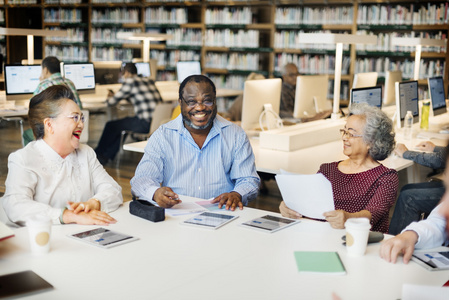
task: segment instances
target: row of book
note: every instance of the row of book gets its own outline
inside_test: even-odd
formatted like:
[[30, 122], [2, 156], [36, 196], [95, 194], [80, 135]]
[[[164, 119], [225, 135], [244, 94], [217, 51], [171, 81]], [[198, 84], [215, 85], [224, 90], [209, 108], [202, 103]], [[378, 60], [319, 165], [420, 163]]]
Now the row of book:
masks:
[[183, 24], [187, 23], [187, 8], [173, 8], [159, 7], [157, 8], [147, 8], [145, 11], [145, 24]]
[[[305, 33], [305, 30], [282, 30], [275, 32], [274, 41], [274, 47], [284, 49], [307, 49], [330, 50], [336, 50], [336, 44], [305, 44], [300, 42], [299, 35], [301, 33]], [[307, 31], [307, 33], [332, 33], [328, 29], [323, 31]], [[349, 50], [349, 44], [344, 44], [343, 47], [344, 50]]]
[[[283, 53], [275, 55], [275, 63], [274, 70], [277, 72], [281, 72], [282, 68], [288, 63], [294, 63], [298, 67], [298, 71], [302, 74], [335, 74], [335, 56], [329, 55], [311, 55], [307, 54], [303, 55]], [[349, 74], [350, 58], [346, 56], [343, 56], [341, 73], [344, 75]]]
[[119, 48], [109, 47], [92, 47], [92, 49], [91, 56], [93, 61], [130, 61], [134, 58], [132, 49]]
[[[377, 45], [367, 45], [357, 44], [356, 47], [357, 50], [366, 51], [374, 51], [397, 52], [411, 52], [415, 51], [415, 46], [395, 46], [390, 43], [393, 37], [425, 38], [440, 40], [445, 40], [448, 34], [441, 31], [437, 32], [416, 32], [412, 31], [407, 33], [393, 32], [381, 32], [375, 33], [371, 31], [365, 31], [357, 31], [357, 34], [372, 35], [377, 35]], [[435, 46], [423, 46], [422, 49], [423, 52], [446, 52], [446, 46], [441, 47]]]
[[398, 25], [405, 24], [409, 25], [430, 24], [447, 24], [449, 20], [449, 8], [447, 0], [445, 3], [433, 4], [429, 3], [426, 5], [421, 4], [397, 5], [375, 4], [377, 5], [360, 5], [358, 10], [357, 21], [358, 24], [379, 25]]
[[[37, 0], [8, 0], [8, 3], [11, 4], [37, 4]], [[0, 3], [1, 4], [4, 4], [4, 0], [3, 3]]]
[[121, 39], [117, 38], [117, 34], [125, 32], [125, 33], [134, 32], [141, 32], [141, 29], [136, 28], [134, 29], [111, 28], [110, 28], [92, 28], [91, 33], [91, 39], [92, 43], [101, 43], [124, 44], [140, 44], [140, 40]]
[[[371, 72], [378, 72], [379, 76], [385, 76], [386, 71], [395, 70], [401, 70], [404, 78], [414, 78], [414, 61], [406, 59], [407, 60], [394, 60], [388, 57], [382, 57], [380, 58], [360, 58], [356, 60], [355, 67], [355, 73]], [[419, 78], [422, 79], [430, 77], [439, 76], [443, 76], [445, 64], [444, 60], [427, 60], [421, 59], [420, 64]]]
[[284, 7], [276, 8], [275, 17], [275, 24], [291, 25], [294, 24], [353, 24], [353, 6], [342, 6], [330, 7], [324, 6], [326, 7]]
[[173, 36], [171, 38], [167, 40], [166, 44], [168, 45], [181, 46], [201, 46], [202, 44], [202, 36], [201, 29], [179, 28], [175, 28], [177, 29], [168, 29], [166, 33]]
[[200, 52], [196, 51], [186, 50], [176, 50], [166, 51], [154, 50], [150, 50], [150, 57], [157, 60], [157, 65], [160, 66], [171, 67], [175, 68], [178, 61], [200, 61]]
[[138, 1], [134, 0], [91, 0], [93, 4], [94, 3], [96, 4], [101, 3], [134, 3]]
[[232, 89], [234, 89], [243, 90], [245, 81], [247, 76], [241, 75], [224, 75], [208, 74], [208, 77], [213, 81], [217, 88]]
[[45, 47], [45, 55], [48, 56], [55, 56], [59, 58], [60, 60], [65, 61], [88, 61], [88, 51], [87, 47], [69, 46], [52, 46], [48, 45], [46, 46]]
[[82, 3], [82, 0], [44, 0], [44, 3], [49, 4], [78, 4]]
[[[62, 36], [49, 36], [45, 37], [46, 42], [47, 41], [54, 42], [76, 42], [80, 43], [85, 41], [85, 32], [84, 28], [65, 28], [67, 29], [63, 29], [67, 32], [66, 36], [60, 37]], [[49, 27], [48, 30], [61, 30], [61, 28], [59, 27]]]
[[82, 20], [82, 11], [79, 9], [72, 9], [52, 8], [50, 9], [45, 9], [44, 12], [44, 22], [49, 22], [47, 23], [56, 22], [77, 23], [81, 22]]
[[243, 54], [237, 53], [214, 53], [208, 52], [205, 58], [206, 63], [205, 64], [207, 68], [212, 68], [234, 70], [248, 70], [255, 71], [259, 70], [259, 53], [247, 53]]
[[106, 9], [96, 9], [92, 10], [92, 17], [91, 21], [93, 24], [98, 23], [112, 23], [116, 24], [131, 23], [139, 23], [139, 17], [140, 13], [139, 9], [135, 8], [108, 8]]
[[205, 16], [205, 23], [208, 24], [250, 24], [252, 21], [252, 13], [251, 8], [247, 7], [226, 7], [224, 8], [210, 8], [206, 9]]
[[205, 33], [205, 45], [212, 47], [236, 47], [259, 48], [259, 30], [240, 30], [236, 31], [228, 29], [220, 30], [212, 29], [208, 29]]

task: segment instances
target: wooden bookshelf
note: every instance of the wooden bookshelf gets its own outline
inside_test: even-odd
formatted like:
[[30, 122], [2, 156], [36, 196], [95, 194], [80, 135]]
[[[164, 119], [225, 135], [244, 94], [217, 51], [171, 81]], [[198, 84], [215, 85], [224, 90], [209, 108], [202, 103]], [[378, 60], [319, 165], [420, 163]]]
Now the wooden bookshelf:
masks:
[[[36, 43], [36, 58], [44, 57], [46, 47], [85, 47], [87, 51], [87, 60], [93, 61], [93, 47], [115, 48], [131, 51], [133, 57], [142, 57], [140, 44], [106, 41], [102, 43], [92, 38], [92, 29], [137, 30], [143, 32], [156, 29], [165, 34], [169, 30], [179, 34], [195, 32], [202, 36], [200, 45], [191, 45], [182, 42], [178, 44], [167, 42], [151, 44], [151, 50], [161, 55], [165, 53], [166, 60], [183, 55], [199, 55], [204, 73], [220, 76], [245, 76], [249, 71], [230, 70], [222, 68], [206, 67], [206, 57], [212, 53], [229, 56], [234, 55], [259, 54], [259, 62], [256, 71], [269, 77], [275, 77], [280, 75], [277, 63], [279, 55], [323, 55], [333, 56], [333, 50], [317, 49], [308, 49], [293, 47], [280, 48], [275, 42], [275, 37], [282, 33], [303, 31], [307, 32], [322, 31], [356, 33], [360, 30], [365, 30], [383, 34], [397, 32], [401, 34], [408, 34], [413, 31], [418, 32], [437, 34], [441, 31], [447, 37], [449, 33], [449, 24], [402, 24], [384, 25], [358, 24], [358, 12], [363, 6], [378, 5], [402, 6], [432, 4], [445, 4], [447, 1], [435, 0], [430, 1], [400, 0], [307, 0], [214, 1], [203, 0], [197, 1], [161, 1], [137, 0], [132, 2], [108, 3], [96, 3], [92, 0], [83, 0], [79, 3], [68, 4], [48, 3], [44, 0], [37, 0], [35, 4], [12, 4], [7, 1], [0, 5], [0, 10], [4, 10], [6, 28], [17, 26], [17, 10], [23, 11], [24, 19], [21, 26], [26, 27], [26, 19], [37, 18], [32, 16], [37, 10], [41, 11], [41, 21], [32, 23], [35, 29], [60, 28], [78, 28], [84, 30], [84, 39], [80, 41], [47, 41], [43, 39], [41, 48], [39, 42]], [[295, 9], [311, 9], [322, 10], [330, 7], [337, 9], [352, 9], [352, 19], [349, 23], [335, 24], [335, 20], [328, 21], [320, 19], [316, 22], [286, 22], [280, 25], [276, 20], [276, 12], [278, 8]], [[205, 38], [206, 32], [212, 30], [227, 30], [236, 34], [240, 31], [257, 31], [259, 36], [259, 45], [255, 47], [227, 45], [219, 46], [210, 46]], [[350, 60], [348, 75], [343, 75], [341, 80], [348, 81], [351, 87], [357, 58], [373, 58], [390, 57], [396, 60], [414, 60], [414, 50], [403, 52], [392, 51], [358, 50], [354, 45], [343, 52]], [[252, 13], [251, 20], [245, 23], [206, 23], [206, 10], [211, 9], [227, 9], [231, 10], [250, 9]], [[93, 11], [114, 9], [138, 10], [138, 22], [93, 22]], [[156, 22], [146, 22], [147, 9], [155, 10], [162, 9], [169, 11], [177, 9], [185, 10], [187, 21], [180, 23], [171, 20]], [[44, 11], [49, 9], [82, 10], [82, 22], [44, 21]], [[423, 60], [445, 60], [444, 70], [445, 86], [449, 88], [449, 52], [422, 52]], [[16, 62], [20, 53], [17, 49], [23, 46], [18, 41], [5, 38], [0, 44], [6, 45], [6, 55], [8, 63]], [[166, 65], [158, 65], [158, 71], [172, 72], [174, 61], [166, 61]]]

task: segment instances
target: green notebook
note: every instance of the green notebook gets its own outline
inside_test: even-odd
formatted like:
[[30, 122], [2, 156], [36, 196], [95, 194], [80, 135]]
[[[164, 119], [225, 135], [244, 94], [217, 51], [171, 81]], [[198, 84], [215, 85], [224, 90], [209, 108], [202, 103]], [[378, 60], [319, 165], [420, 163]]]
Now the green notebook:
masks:
[[306, 251], [295, 251], [294, 254], [296, 260], [297, 266], [299, 272], [316, 273], [325, 273], [338, 275], [342, 275], [347, 274], [344, 267], [337, 252], [320, 252], [314, 251], [310, 252]]

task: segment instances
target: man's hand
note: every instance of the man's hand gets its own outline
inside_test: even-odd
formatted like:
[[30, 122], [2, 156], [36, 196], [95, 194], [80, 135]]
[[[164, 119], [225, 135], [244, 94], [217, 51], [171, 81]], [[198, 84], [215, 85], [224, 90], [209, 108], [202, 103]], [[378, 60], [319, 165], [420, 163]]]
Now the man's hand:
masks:
[[282, 215], [283, 216], [288, 218], [297, 219], [301, 218], [302, 216], [301, 214], [287, 207], [284, 201], [282, 201], [279, 207], [280, 212]]
[[107, 98], [108, 97], [109, 98], [114, 96], [114, 92], [113, 91], [109, 89], [108, 92]]
[[415, 147], [422, 151], [433, 152], [435, 148], [435, 144], [429, 141], [424, 141], [426, 142], [421, 142]]
[[347, 213], [343, 210], [333, 210], [335, 211], [326, 212], [323, 214], [327, 222], [328, 221], [332, 227], [333, 228], [337, 229], [341, 229], [345, 228], [345, 223], [348, 218]]
[[170, 208], [177, 204], [178, 204], [182, 202], [179, 198], [177, 194], [173, 192], [171, 188], [167, 187], [160, 187], [162, 188], [157, 189], [153, 196], [153, 200], [161, 207], [166, 208]]
[[237, 206], [242, 210], [243, 209], [242, 196], [238, 193], [233, 191], [233, 192], [228, 193], [224, 193], [218, 196], [211, 201], [211, 203], [215, 203], [219, 202], [219, 208], [221, 209], [224, 204], [226, 209], [227, 210], [231, 209], [229, 210], [233, 211], [235, 210]]
[[395, 150], [394, 148], [394, 154], [395, 154], [400, 157], [402, 158], [404, 153], [404, 152], [408, 151], [408, 148], [403, 144], [399, 143], [396, 146]]
[[399, 254], [403, 254], [403, 261], [406, 265], [409, 262], [413, 253], [415, 245], [418, 239], [417, 233], [413, 231], [405, 231], [395, 237], [382, 242], [379, 254], [381, 258], [382, 258], [388, 262], [395, 263]]

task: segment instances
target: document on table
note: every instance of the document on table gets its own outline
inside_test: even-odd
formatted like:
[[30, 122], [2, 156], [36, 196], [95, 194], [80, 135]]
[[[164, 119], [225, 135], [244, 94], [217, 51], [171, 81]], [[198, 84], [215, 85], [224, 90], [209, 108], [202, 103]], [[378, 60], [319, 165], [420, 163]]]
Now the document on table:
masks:
[[279, 187], [283, 199], [286, 205], [291, 209], [307, 217], [317, 219], [324, 219], [323, 213], [334, 210], [334, 203], [333, 199], [332, 186], [329, 180], [322, 174], [319, 173], [318, 174], [306, 175], [280, 174], [276, 175], [276, 181]]
[[168, 209], [165, 209], [166, 214], [170, 215], [171, 216], [178, 216], [191, 214], [200, 213], [206, 211], [207, 209], [200, 205], [194, 202], [201, 201], [207, 201], [204, 199], [198, 198], [181, 195], [179, 195], [179, 198], [182, 202]]

